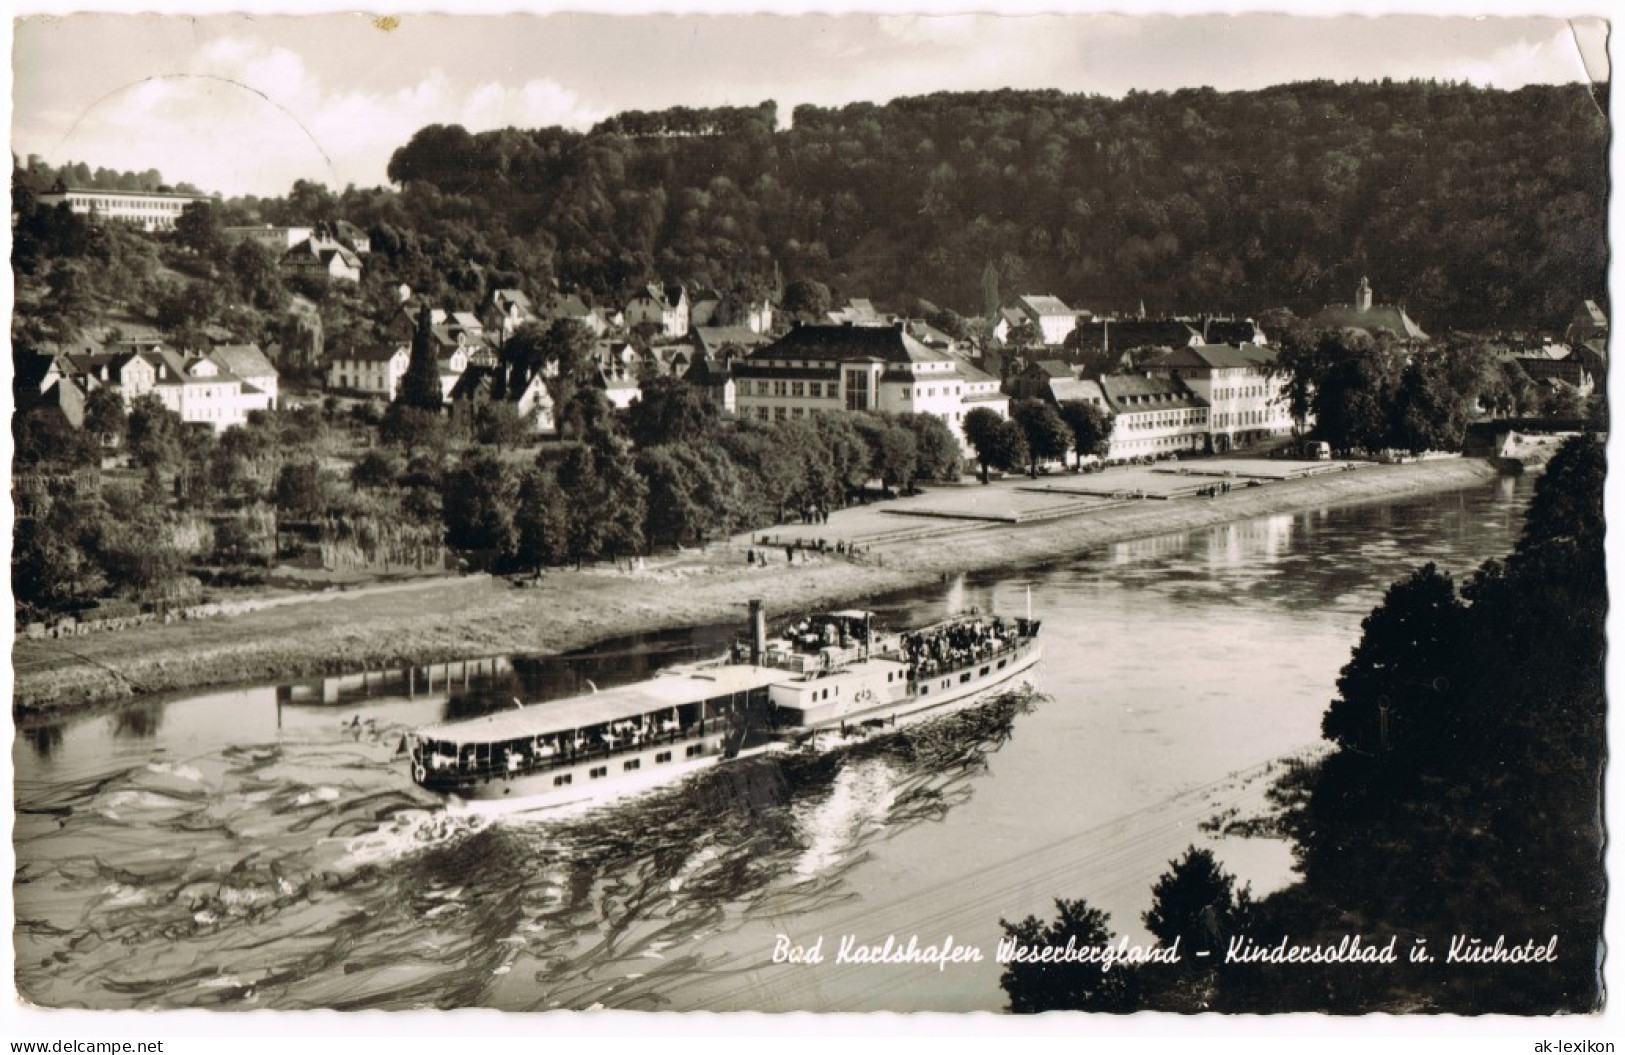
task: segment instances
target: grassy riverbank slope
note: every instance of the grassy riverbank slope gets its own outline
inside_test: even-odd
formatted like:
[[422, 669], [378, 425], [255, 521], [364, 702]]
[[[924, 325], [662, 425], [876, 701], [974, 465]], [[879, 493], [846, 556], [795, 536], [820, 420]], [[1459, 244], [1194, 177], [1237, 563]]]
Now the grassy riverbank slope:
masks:
[[[1197, 530], [1238, 519], [1454, 489], [1482, 483], [1495, 474], [1484, 462], [1450, 459], [1406, 465], [1379, 466], [1241, 489], [1213, 498], [1129, 502], [1021, 525], [980, 521], [957, 525], [951, 533], [877, 536], [859, 560], [828, 554], [785, 565], [782, 549], [768, 548], [774, 562], [765, 567], [746, 564], [747, 538], [631, 572], [607, 568], [549, 572], [534, 588], [517, 588], [505, 580], [477, 577], [428, 583], [419, 589], [331, 594], [235, 616], [68, 639], [15, 642], [13, 716], [26, 719], [126, 697], [225, 684], [273, 682], [298, 676], [510, 653], [557, 653], [620, 635], [690, 625], [740, 620], [745, 600], [760, 596], [778, 613], [836, 604], [936, 581], [945, 573], [1034, 566], [1110, 543], [1171, 532]], [[823, 526], [781, 528], [782, 535], [840, 538], [842, 512]], [[1017, 480], [991, 486], [1016, 488], [1027, 482]], [[851, 515], [874, 515], [872, 506]], [[901, 526], [916, 518], [895, 517]]]

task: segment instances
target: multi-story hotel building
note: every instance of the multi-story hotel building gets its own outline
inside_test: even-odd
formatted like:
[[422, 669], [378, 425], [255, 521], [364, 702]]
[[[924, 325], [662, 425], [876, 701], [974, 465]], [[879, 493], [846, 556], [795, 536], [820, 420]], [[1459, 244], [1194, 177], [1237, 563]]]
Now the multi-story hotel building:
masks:
[[1210, 412], [1211, 449], [1217, 454], [1273, 437], [1291, 434], [1294, 424], [1286, 391], [1287, 377], [1273, 370], [1278, 353], [1276, 349], [1250, 343], [1236, 344], [1206, 344], [1178, 349], [1148, 363], [1144, 369], [1149, 376], [1181, 380], [1208, 404]]
[[1158, 457], [1206, 449], [1209, 432], [1210, 409], [1206, 401], [1178, 380], [1125, 375], [1106, 375], [1098, 381], [1113, 417], [1113, 428], [1107, 459]]

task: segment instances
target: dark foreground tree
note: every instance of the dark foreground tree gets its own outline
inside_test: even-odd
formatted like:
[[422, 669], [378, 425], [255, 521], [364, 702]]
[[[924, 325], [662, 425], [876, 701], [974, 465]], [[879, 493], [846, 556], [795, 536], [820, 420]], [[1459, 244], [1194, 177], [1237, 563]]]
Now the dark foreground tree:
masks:
[[[1211, 850], [1190, 846], [1179, 860], [1169, 862], [1169, 868], [1152, 888], [1153, 905], [1142, 917], [1146, 926], [1164, 948], [1179, 947], [1182, 963], [1194, 968], [1215, 966], [1221, 961], [1228, 937], [1239, 929], [1243, 923], [1233, 876], [1223, 871]], [[1243, 890], [1240, 904], [1245, 905], [1248, 896]]]
[[444, 391], [441, 383], [438, 352], [432, 331], [432, 314], [428, 305], [424, 304], [420, 309], [416, 322], [407, 369], [401, 380], [395, 402], [405, 408], [413, 408], [438, 414], [444, 403]]
[[[1101, 963], [1076, 960], [1069, 962], [1009, 962], [999, 980], [1010, 1001], [1010, 1010], [1021, 1015], [1061, 1010], [1111, 1012], [1135, 1011], [1137, 991], [1132, 968], [1122, 964], [1103, 971]], [[1047, 924], [1032, 915], [1015, 924], [1000, 920], [1006, 941], [1027, 949], [1077, 949], [1100, 948], [1114, 941], [1107, 916], [1081, 900], [1056, 899], [1057, 918]]]

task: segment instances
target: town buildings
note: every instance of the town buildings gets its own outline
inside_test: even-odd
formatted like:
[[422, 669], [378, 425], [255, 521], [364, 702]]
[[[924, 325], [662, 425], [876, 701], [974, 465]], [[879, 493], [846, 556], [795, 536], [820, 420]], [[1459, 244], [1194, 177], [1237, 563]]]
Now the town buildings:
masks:
[[1144, 457], [1160, 458], [1173, 454], [1206, 451], [1209, 438], [1210, 410], [1207, 402], [1179, 380], [1129, 375], [1109, 375], [1100, 378], [1098, 384], [1112, 412], [1114, 423], [1107, 459], [1111, 460]]
[[[83, 404], [93, 390], [106, 386], [118, 391], [127, 410], [136, 398], [153, 395], [185, 423], [206, 425], [217, 432], [246, 423], [250, 412], [274, 408], [277, 398], [277, 374], [256, 345], [240, 345], [202, 355], [183, 355], [157, 347], [137, 351], [57, 356], [40, 383], [40, 403], [57, 405], [73, 426], [83, 426]], [[252, 380], [237, 373], [237, 369], [252, 371]]]
[[796, 327], [778, 341], [751, 352], [733, 363], [739, 416], [765, 421], [780, 421], [806, 417], [818, 412], [861, 411], [932, 414], [947, 423], [968, 451], [962, 426], [966, 412], [982, 405], [1004, 416], [1008, 411], [1008, 398], [998, 391], [997, 381], [947, 353], [929, 348], [897, 326], [813, 325]]
[[1177, 349], [1146, 364], [1145, 371], [1150, 377], [1181, 381], [1210, 408], [1211, 451], [1220, 453], [1293, 432], [1294, 424], [1286, 391], [1287, 377], [1273, 371], [1278, 352], [1272, 348], [1246, 343], [1238, 345], [1203, 344]]

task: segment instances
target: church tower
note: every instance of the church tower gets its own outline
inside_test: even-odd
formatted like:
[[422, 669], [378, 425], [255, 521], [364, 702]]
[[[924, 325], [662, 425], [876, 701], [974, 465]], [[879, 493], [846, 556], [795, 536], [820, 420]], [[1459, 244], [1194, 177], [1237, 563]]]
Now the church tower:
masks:
[[1363, 276], [1357, 292], [1354, 304], [1355, 310], [1362, 313], [1370, 310], [1373, 298], [1371, 287], [1367, 278]]

